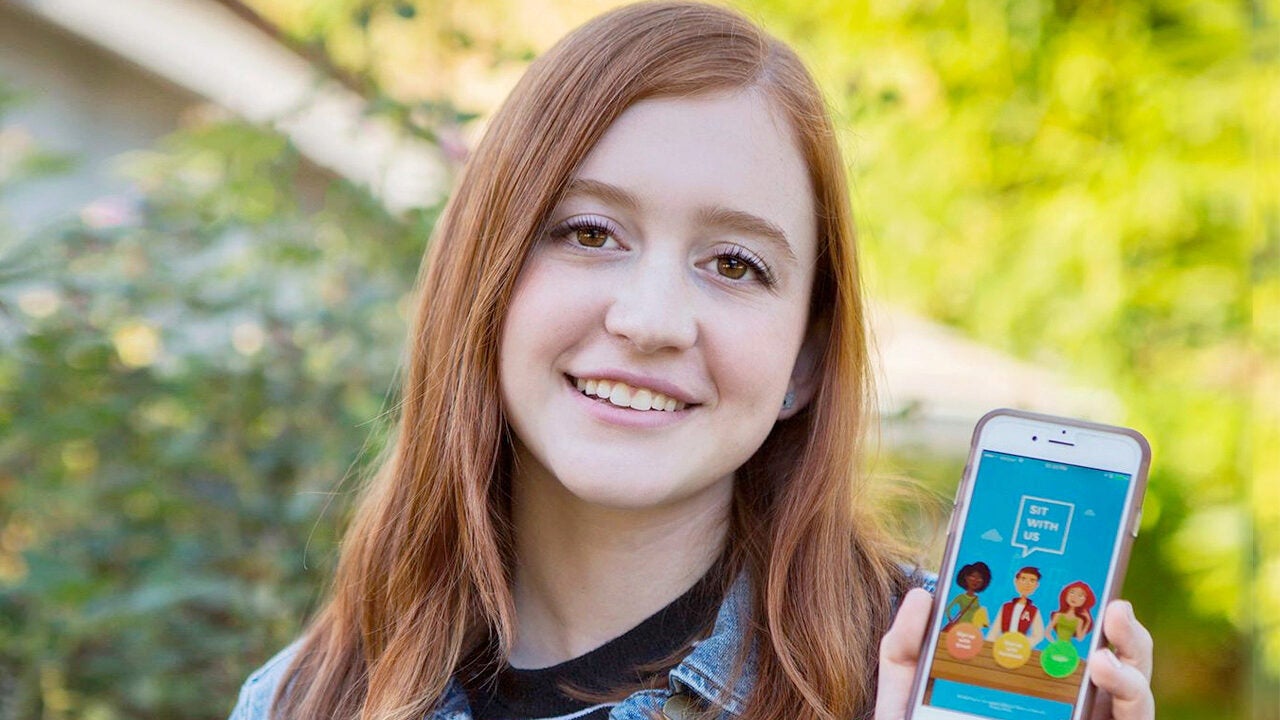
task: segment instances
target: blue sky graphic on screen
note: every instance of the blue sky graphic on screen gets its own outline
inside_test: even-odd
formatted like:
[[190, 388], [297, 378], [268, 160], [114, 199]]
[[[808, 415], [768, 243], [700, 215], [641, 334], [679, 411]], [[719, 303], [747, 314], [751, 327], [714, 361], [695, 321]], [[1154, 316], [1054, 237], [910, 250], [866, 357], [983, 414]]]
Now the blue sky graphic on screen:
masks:
[[[1074, 682], [1067, 690], [1079, 687], [1078, 676], [1068, 673], [1069, 664], [1051, 678], [1053, 652], [1075, 652], [1083, 665], [1099, 618], [1113, 542], [1122, 519], [1129, 477], [1125, 474], [986, 451], [982, 452], [968, 516], [960, 541], [956, 569], [982, 562], [990, 573], [989, 585], [968, 596], [955, 577], [940, 578], [944, 607], [956, 606], [942, 622], [945, 631], [949, 618], [982, 626], [981, 637], [969, 640], [952, 653], [946, 646], [947, 633], [940, 633], [936, 661], [930, 675], [931, 705], [993, 718], [1070, 718], [1071, 704], [1029, 690], [1055, 678], [1059, 683]], [[1076, 607], [1087, 594], [1091, 623], [1080, 621], [1053, 626], [1051, 615], [1066, 606], [1071, 589], [1083, 583], [1088, 589], [1071, 595]], [[1000, 663], [1002, 650], [995, 643], [1005, 631], [1016, 631], [1028, 639], [1021, 651], [1026, 660]], [[1015, 581], [1020, 569], [1034, 567], [1040, 574], [1039, 582], [1019, 586]], [[949, 676], [944, 664], [969, 666], [962, 676]], [[1031, 610], [1021, 596], [1027, 587], [1035, 587], [1029, 595]]]

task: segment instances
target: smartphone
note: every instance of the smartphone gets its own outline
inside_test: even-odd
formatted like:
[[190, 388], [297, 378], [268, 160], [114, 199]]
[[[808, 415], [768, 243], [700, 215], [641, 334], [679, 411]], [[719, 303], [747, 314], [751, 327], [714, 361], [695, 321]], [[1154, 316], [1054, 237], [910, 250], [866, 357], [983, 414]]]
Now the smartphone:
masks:
[[932, 616], [906, 717], [917, 720], [1079, 720], [1087, 717], [1095, 689], [1089, 680], [1089, 661], [1104, 642], [1099, 617], [1120, 588], [1132, 543], [1137, 536], [1150, 456], [1149, 443], [1134, 430], [1001, 408], [984, 415], [975, 428], [969, 459], [956, 495]]

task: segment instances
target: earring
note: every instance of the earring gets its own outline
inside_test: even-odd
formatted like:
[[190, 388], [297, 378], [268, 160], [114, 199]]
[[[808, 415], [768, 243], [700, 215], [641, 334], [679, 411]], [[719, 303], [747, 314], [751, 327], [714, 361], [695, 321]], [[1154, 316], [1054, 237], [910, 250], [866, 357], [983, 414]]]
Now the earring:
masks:
[[792, 389], [788, 389], [784, 397], [782, 405], [783, 410], [789, 410], [795, 405], [795, 391]]

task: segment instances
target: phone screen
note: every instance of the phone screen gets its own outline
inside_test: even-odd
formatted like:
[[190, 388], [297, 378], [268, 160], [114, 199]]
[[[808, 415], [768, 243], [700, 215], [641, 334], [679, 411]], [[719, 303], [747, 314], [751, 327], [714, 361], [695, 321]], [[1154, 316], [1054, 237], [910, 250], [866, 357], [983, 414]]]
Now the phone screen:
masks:
[[1128, 474], [984, 450], [980, 455], [951, 577], [939, 578], [938, 599], [944, 606], [923, 698], [924, 705], [985, 718], [1006, 719], [1070, 720], [1080, 690], [1101, 613], [1099, 598], [1107, 597], [1107, 582], [1132, 477]]

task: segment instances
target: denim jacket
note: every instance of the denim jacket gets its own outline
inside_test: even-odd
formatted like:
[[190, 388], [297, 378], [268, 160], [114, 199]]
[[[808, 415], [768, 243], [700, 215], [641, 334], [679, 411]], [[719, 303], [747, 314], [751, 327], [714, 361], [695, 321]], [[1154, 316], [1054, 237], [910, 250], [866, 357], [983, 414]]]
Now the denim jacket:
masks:
[[[756, 662], [755, 647], [748, 652], [742, 671], [732, 687], [725, 686], [733, 672], [750, 601], [749, 585], [744, 575], [734, 583], [721, 606], [710, 635], [696, 644], [690, 652], [669, 674], [668, 688], [635, 692], [613, 707], [609, 715], [609, 720], [648, 720], [654, 716], [678, 720], [686, 715], [683, 708], [692, 705], [720, 706], [720, 720], [730, 720], [741, 713], [754, 683]], [[229, 720], [267, 720], [275, 689], [299, 644], [295, 643], [280, 652], [250, 676], [243, 686]], [[439, 706], [423, 720], [473, 720], [468, 701], [459, 683], [455, 680], [447, 687]], [[909, 570], [913, 583], [934, 592], [936, 577]]]

